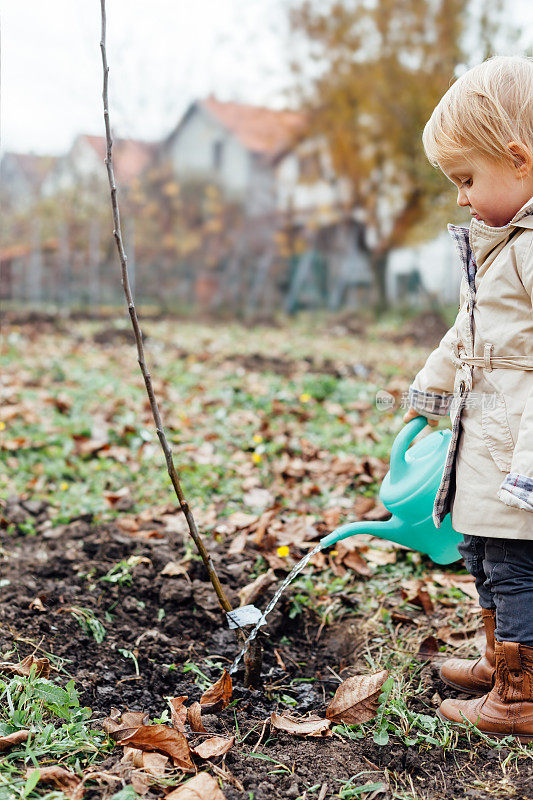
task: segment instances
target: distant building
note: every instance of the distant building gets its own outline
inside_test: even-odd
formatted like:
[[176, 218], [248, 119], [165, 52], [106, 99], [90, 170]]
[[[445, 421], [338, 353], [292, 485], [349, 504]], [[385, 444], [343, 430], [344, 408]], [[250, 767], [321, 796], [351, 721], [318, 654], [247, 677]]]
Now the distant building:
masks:
[[0, 162], [0, 201], [4, 210], [13, 208], [23, 210], [31, 206], [40, 196], [44, 181], [54, 167], [58, 159], [54, 157], [23, 153], [6, 152]]
[[[104, 162], [106, 155], [106, 141], [104, 137], [80, 134], [75, 139], [69, 151], [62, 157], [58, 159], [43, 183], [42, 190], [45, 197], [82, 185], [89, 188], [107, 184], [107, 174]], [[129, 139], [116, 139], [113, 144], [113, 161], [115, 177], [119, 185], [126, 186], [141, 175], [153, 162], [156, 151], [155, 143]]]
[[345, 219], [346, 215], [350, 210], [351, 188], [348, 180], [337, 175], [333, 167], [329, 150], [323, 137], [299, 138], [289, 149], [277, 156], [275, 163], [276, 205], [280, 214], [292, 214], [295, 220], [303, 223], [310, 222], [320, 225], [328, 225], [341, 219]]
[[430, 299], [441, 304], [453, 304], [458, 302], [460, 285], [462, 274], [454, 244], [449, 234], [445, 231], [432, 240], [413, 246], [399, 248], [392, 251], [389, 257], [387, 272], [387, 290], [391, 304], [396, 305], [403, 302], [409, 304], [417, 300], [421, 303]]
[[162, 144], [159, 157], [171, 163], [178, 180], [199, 180], [211, 182], [219, 186], [227, 198], [242, 203], [248, 216], [253, 217], [274, 213], [277, 206], [274, 162], [278, 156], [289, 148], [304, 128], [306, 117], [300, 112], [275, 110], [232, 102], [221, 102], [212, 96], [191, 104], [175, 128]]

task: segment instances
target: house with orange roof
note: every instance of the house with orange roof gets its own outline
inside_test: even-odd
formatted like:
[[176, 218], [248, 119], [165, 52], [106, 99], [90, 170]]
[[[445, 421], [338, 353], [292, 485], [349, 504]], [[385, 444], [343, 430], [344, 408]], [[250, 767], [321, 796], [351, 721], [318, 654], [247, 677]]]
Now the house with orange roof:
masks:
[[227, 198], [242, 203], [248, 216], [255, 217], [273, 214], [276, 209], [275, 160], [292, 146], [305, 129], [306, 117], [302, 112], [272, 109], [233, 102], [222, 102], [210, 96], [190, 105], [176, 126], [162, 144], [160, 158], [171, 162], [178, 181], [196, 180], [212, 182], [219, 186]]
[[[80, 134], [74, 140], [70, 149], [63, 157], [59, 158], [43, 184], [42, 190], [44, 195], [48, 196], [83, 185], [89, 189], [107, 185], [107, 174], [104, 162], [106, 154], [106, 137]], [[144, 172], [153, 162], [157, 147], [155, 143], [130, 139], [116, 139], [113, 144], [113, 159], [115, 176], [119, 185], [127, 186]]]
[[27, 153], [5, 152], [0, 161], [0, 202], [4, 211], [14, 208], [19, 209], [28, 208], [40, 195], [43, 183], [54, 167], [58, 159], [52, 156]]

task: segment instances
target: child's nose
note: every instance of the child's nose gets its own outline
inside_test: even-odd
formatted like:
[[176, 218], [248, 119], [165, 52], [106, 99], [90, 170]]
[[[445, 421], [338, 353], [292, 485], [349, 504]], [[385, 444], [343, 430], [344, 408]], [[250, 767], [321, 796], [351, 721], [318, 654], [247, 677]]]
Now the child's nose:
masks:
[[458, 190], [457, 203], [459, 207], [469, 206], [469, 202], [467, 197], [466, 194], [462, 188]]

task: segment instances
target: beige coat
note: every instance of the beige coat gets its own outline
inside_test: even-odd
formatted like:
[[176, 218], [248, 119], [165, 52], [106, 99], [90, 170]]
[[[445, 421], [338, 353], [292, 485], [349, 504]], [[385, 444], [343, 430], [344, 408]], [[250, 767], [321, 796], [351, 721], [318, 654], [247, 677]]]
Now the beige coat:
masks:
[[431, 416], [451, 413], [454, 431], [442, 483], [435, 505], [435, 519], [437, 526], [450, 509], [452, 525], [459, 532], [473, 535], [533, 540], [533, 197], [504, 228], [490, 228], [474, 218], [469, 229], [449, 227], [458, 243], [463, 262], [460, 308], [455, 322], [414, 380], [410, 393], [411, 405], [425, 415]]

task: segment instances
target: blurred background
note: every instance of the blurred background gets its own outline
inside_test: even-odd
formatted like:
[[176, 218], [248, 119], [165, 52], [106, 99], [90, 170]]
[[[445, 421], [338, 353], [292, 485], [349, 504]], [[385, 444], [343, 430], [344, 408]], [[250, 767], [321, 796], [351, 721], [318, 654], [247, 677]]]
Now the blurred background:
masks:
[[[450, 82], [468, 67], [493, 54], [529, 54], [533, 38], [533, 3], [526, 0], [203, 0], [108, 0], [108, 53], [114, 164], [131, 280], [137, 301], [155, 312], [266, 320], [305, 309], [337, 311], [414, 307], [434, 310], [457, 301], [460, 277], [444, 223], [462, 220], [451, 185], [427, 163], [420, 143], [423, 126]], [[2, 109], [0, 278], [3, 307], [100, 314], [123, 301], [110, 210], [101, 96], [100, 7], [98, 0], [4, 0], [2, 14]]]

